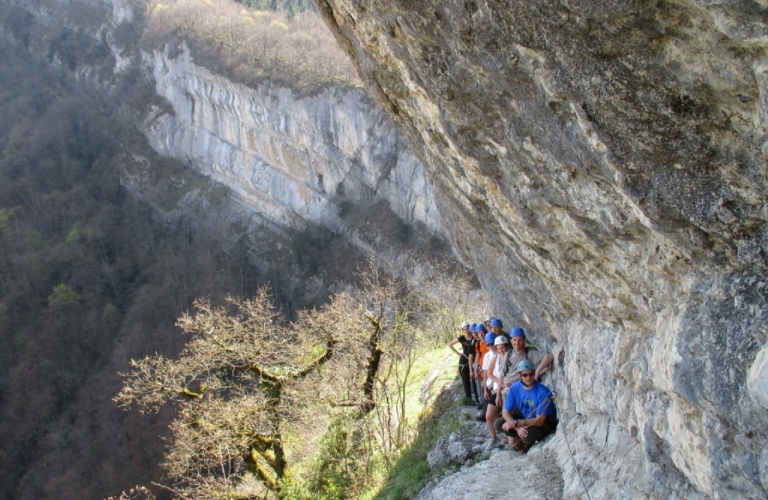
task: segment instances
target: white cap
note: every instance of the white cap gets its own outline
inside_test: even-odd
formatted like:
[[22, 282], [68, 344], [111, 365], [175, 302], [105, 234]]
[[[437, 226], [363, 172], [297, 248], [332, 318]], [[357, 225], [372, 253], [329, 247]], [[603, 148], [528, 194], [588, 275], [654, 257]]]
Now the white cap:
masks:
[[467, 322], [463, 322], [462, 324], [461, 322], [461, 327], [462, 329], [471, 325]]
[[507, 338], [503, 335], [498, 335], [500, 336], [497, 336], [494, 342], [494, 346], [497, 346], [501, 344], [509, 344], [509, 342]]
[[489, 322], [493, 319], [495, 318], [490, 316], [485, 318], [484, 322]]

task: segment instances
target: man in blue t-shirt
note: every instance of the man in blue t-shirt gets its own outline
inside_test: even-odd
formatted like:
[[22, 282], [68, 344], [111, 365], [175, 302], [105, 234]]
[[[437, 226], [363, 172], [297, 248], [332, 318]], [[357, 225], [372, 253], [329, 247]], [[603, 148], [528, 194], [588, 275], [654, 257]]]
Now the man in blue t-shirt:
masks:
[[557, 424], [555, 407], [551, 392], [546, 386], [535, 380], [535, 366], [529, 359], [523, 359], [518, 365], [517, 370], [521, 379], [511, 386], [508, 393], [501, 417], [495, 421], [494, 426], [497, 431], [507, 434], [510, 446], [522, 453], [526, 453], [535, 442], [542, 439], [554, 430]]

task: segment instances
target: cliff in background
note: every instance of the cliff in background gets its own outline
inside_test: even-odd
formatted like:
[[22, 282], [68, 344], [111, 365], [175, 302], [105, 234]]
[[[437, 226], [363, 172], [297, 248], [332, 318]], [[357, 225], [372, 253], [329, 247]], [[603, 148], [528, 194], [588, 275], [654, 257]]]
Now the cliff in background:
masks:
[[[67, 4], [40, 2], [12, 2], [26, 17], [17, 33], [6, 33], [8, 39], [28, 45], [31, 51], [46, 55], [53, 64], [70, 68], [85, 83], [111, 88], [113, 92], [137, 91], [121, 80], [137, 71], [155, 92], [131, 103], [133, 113], [148, 111], [140, 117], [140, 128], [156, 152], [175, 159], [231, 189], [247, 220], [249, 213], [277, 228], [300, 228], [312, 223], [354, 236], [355, 229], [345, 217], [351, 211], [365, 212], [387, 206], [405, 225], [422, 224], [435, 236], [441, 233], [439, 218], [425, 171], [389, 117], [363, 90], [347, 83], [322, 82], [322, 70], [300, 66], [309, 64], [298, 55], [273, 63], [287, 74], [301, 73], [296, 90], [270, 80], [270, 63], [257, 58], [250, 74], [239, 59], [223, 62], [218, 50], [201, 47], [199, 55], [189, 49], [185, 37], [201, 46], [200, 37], [215, 45], [221, 31], [239, 30], [260, 32], [236, 3], [200, 4], [212, 10], [200, 13], [197, 3], [185, 9], [183, 3], [163, 4], [135, 5], [129, 0], [80, 0]], [[51, 46], [43, 32], [65, 31], [68, 38], [90, 39], [107, 52], [99, 60], [63, 52], [73, 47]], [[304, 42], [261, 34], [260, 43], [287, 44]], [[337, 59], [338, 48], [316, 54], [307, 48], [309, 56]], [[223, 66], [218, 74], [196, 62], [204, 58], [209, 65]], [[245, 47], [232, 49], [242, 57], [249, 55]], [[295, 30], [312, 29], [306, 19]], [[177, 28], [174, 33], [165, 33], [166, 24]], [[251, 86], [235, 83], [234, 79], [247, 80]], [[275, 48], [285, 58], [289, 50]], [[198, 24], [200, 32], [187, 27]]]
[[254, 211], [277, 226], [298, 227], [311, 223], [322, 225], [333, 231], [345, 232], [344, 210], [366, 210], [383, 201], [407, 224], [419, 222], [437, 234], [440, 230], [440, 223], [425, 171], [385, 112], [361, 90], [344, 85], [331, 86], [312, 96], [296, 97], [291, 89], [278, 87], [267, 82], [254, 89], [238, 84], [196, 65], [186, 45], [173, 58], [167, 45], [164, 51], [143, 54], [144, 63], [152, 72], [157, 94], [167, 100], [172, 110], [167, 113], [155, 108], [142, 127], [153, 148], [162, 154], [187, 162], [197, 171], [229, 187], [237, 196], [245, 210]]
[[[390, 114], [428, 170], [443, 227], [459, 255], [474, 268], [502, 318], [525, 327], [556, 356], [555, 381], [564, 423], [575, 438], [576, 459], [594, 497], [763, 498], [768, 492], [768, 330], [766, 322], [768, 232], [766, 194], [768, 27], [764, 2], [724, 1], [632, 2], [460, 0], [407, 2], [316, 0], [320, 11], [356, 64], [367, 89]], [[564, 472], [566, 497], [582, 495], [570, 458], [565, 450], [558, 461]]]

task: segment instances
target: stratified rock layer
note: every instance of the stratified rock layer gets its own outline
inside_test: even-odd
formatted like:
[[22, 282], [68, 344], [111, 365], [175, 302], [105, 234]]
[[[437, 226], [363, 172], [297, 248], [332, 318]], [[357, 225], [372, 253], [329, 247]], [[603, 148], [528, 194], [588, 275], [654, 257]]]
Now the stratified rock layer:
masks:
[[[697, 492], [713, 498], [768, 496], [768, 360], [766, 317], [768, 235], [766, 195], [766, 155], [768, 124], [768, 26], [764, 2], [730, 1], [641, 2], [430, 0], [415, 2], [372, 0], [317, 0], [319, 10], [357, 65], [367, 87], [413, 144], [432, 181], [442, 224], [459, 255], [474, 268], [504, 318], [523, 325], [556, 354], [560, 412], [574, 434], [583, 475], [597, 492], [616, 492], [633, 497], [684, 497]], [[561, 455], [567, 497], [580, 495], [571, 462]]]
[[407, 223], [420, 222], [437, 233], [440, 227], [437, 211], [424, 169], [386, 113], [362, 90], [343, 85], [329, 87], [315, 96], [297, 98], [291, 90], [266, 83], [255, 89], [234, 83], [195, 64], [186, 46], [173, 57], [166, 50], [144, 55], [145, 66], [153, 73], [157, 93], [169, 102], [173, 110], [170, 114], [157, 109], [146, 120], [143, 129], [153, 148], [162, 154], [186, 161], [198, 171], [231, 188], [248, 212], [256, 211], [269, 221], [283, 227], [300, 227], [309, 222], [323, 225], [334, 231], [344, 230], [343, 210], [364, 210], [382, 201], [388, 202], [393, 211]]

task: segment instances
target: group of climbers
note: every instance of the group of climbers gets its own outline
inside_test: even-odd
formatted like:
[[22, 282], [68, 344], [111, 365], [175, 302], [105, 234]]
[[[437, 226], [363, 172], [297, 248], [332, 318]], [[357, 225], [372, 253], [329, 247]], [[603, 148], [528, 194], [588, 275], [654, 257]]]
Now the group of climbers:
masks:
[[[462, 335], [451, 341], [447, 346], [459, 356], [459, 373], [464, 389], [464, 404], [477, 404], [479, 411], [477, 420], [486, 422], [490, 435], [488, 450], [500, 444], [498, 434], [504, 434], [511, 449], [526, 453], [532, 444], [554, 431], [557, 424], [557, 416], [551, 391], [539, 379], [550, 369], [553, 359], [552, 354], [540, 351], [534, 346], [526, 343], [525, 331], [520, 327], [515, 327], [508, 333], [503, 330], [503, 323], [499, 318], [489, 317], [482, 323], [461, 323]], [[456, 349], [456, 344], [461, 345], [461, 350]]]

